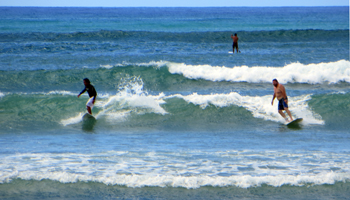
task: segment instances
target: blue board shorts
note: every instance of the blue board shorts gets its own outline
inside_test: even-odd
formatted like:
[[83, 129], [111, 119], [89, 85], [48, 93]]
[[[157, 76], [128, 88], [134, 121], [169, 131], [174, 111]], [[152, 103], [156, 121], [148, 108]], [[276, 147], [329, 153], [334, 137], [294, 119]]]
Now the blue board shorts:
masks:
[[284, 101], [284, 98], [282, 98], [279, 100], [278, 109], [279, 110], [284, 110], [284, 108], [288, 108], [288, 104]]

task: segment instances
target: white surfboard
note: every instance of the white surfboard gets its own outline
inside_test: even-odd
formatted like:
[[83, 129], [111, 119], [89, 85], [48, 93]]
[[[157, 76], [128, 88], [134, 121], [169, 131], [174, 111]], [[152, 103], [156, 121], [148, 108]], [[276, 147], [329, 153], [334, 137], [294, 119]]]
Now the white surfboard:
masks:
[[303, 119], [304, 118], [298, 118], [294, 119], [294, 120], [287, 123], [285, 123], [285, 125], [290, 126], [298, 125]]
[[[228, 51], [228, 54], [235, 54], [232, 51]], [[241, 51], [238, 52], [238, 53], [241, 53]], [[237, 52], [236, 53], [237, 53]]]

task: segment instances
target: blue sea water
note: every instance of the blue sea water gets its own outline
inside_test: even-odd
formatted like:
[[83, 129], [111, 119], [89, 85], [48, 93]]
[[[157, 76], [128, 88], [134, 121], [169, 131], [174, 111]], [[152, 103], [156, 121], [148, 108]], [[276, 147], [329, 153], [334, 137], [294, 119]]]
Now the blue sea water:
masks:
[[[0, 199], [299, 199], [349, 199], [350, 183], [350, 113], [349, 7], [287, 7], [265, 8], [230, 7], [224, 8], [62, 8], [0, 7]], [[273, 87], [271, 82], [275, 77], [286, 87], [290, 109], [294, 117], [303, 117], [303, 122], [297, 126], [287, 127], [277, 112], [277, 100], [271, 105]], [[89, 78], [99, 94], [93, 111], [96, 121], [83, 122], [82, 117], [86, 111], [87, 94], [76, 98], [84, 86], [82, 80], [85, 76]], [[238, 33], [240, 53], [232, 54], [232, 33]]]

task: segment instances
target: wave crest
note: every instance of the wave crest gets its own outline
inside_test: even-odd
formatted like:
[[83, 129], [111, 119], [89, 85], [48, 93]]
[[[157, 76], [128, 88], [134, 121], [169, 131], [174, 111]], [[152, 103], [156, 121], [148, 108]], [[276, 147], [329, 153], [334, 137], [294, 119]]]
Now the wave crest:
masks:
[[282, 67], [271, 67], [255, 66], [257, 67], [240, 66], [232, 68], [206, 65], [189, 65], [182, 63], [168, 63], [169, 72], [173, 74], [181, 74], [187, 78], [192, 79], [203, 79], [213, 81], [247, 82], [252, 83], [271, 82], [275, 77], [282, 83], [296, 83], [319, 84], [327, 83], [332, 84], [342, 82], [350, 83], [350, 62], [345, 60], [339, 60], [341, 61], [327, 63], [311, 64], [306, 65], [299, 63], [292, 63]]

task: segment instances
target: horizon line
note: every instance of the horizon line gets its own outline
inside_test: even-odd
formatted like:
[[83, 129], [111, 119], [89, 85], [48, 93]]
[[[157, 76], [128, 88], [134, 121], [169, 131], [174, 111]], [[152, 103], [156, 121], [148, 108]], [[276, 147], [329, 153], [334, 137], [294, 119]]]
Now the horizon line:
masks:
[[1, 6], [0, 4], [0, 7], [5, 7], [9, 8], [14, 7], [20, 7], [45, 8], [272, 8], [277, 7], [275, 8], [288, 7], [349, 7], [349, 5], [328, 5], [302, 6], [304, 5], [296, 6]]

